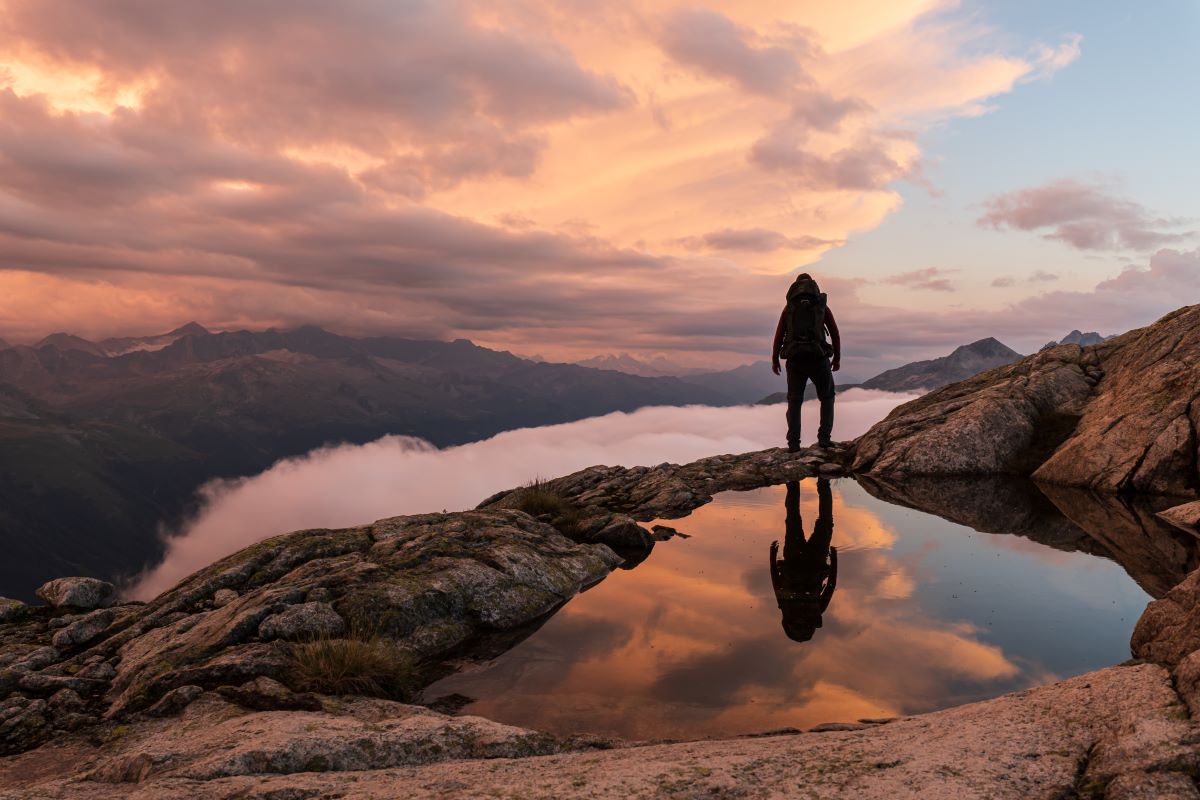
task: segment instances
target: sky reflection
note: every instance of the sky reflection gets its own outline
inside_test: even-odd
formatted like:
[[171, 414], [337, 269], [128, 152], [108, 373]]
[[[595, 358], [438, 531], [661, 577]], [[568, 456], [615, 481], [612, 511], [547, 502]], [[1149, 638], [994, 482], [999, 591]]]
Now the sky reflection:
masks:
[[[571, 602], [534, 635], [490, 664], [446, 678], [425, 692], [428, 700], [453, 691], [478, 699], [463, 712], [559, 733], [589, 731], [629, 738], [704, 737], [921, 712], [989, 697], [1127, 659], [1129, 634], [1148, 597], [1114, 562], [1081, 553], [1065, 553], [1011, 536], [982, 534], [943, 519], [876, 500], [851, 481], [836, 481], [832, 488], [833, 545], [837, 551], [836, 588], [810, 641], [793, 641], [785, 631], [771, 575], [771, 542], [785, 543], [785, 486], [722, 494], [687, 518], [669, 523], [691, 536], [659, 543], [649, 558], [632, 571], [620, 571]], [[819, 507], [815, 480], [799, 485], [799, 508], [806, 536], [812, 540]]]

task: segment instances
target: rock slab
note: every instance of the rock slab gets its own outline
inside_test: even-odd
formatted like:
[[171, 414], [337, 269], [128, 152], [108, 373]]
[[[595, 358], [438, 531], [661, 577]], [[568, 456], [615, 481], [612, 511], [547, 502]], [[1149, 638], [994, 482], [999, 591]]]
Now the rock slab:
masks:
[[1110, 492], [1137, 492], [1195, 497], [1200, 488], [1200, 369], [1200, 307], [1183, 307], [1148, 326], [1090, 346], [1063, 344], [930, 393], [897, 408], [858, 440], [853, 471], [891, 479], [914, 476], [1027, 475], [1040, 482]]

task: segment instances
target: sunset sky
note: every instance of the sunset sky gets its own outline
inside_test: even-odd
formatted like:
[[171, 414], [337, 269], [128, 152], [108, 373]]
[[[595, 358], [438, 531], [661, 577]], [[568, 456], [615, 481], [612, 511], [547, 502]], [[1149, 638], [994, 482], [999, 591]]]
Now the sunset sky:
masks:
[[193, 319], [214, 329], [316, 323], [340, 332], [455, 338], [560, 361], [616, 352], [668, 356], [683, 365], [726, 367], [765, 357], [789, 276], [804, 267], [829, 294], [847, 345], [846, 373], [858, 377], [991, 334], [1024, 353], [1075, 328], [1114, 334], [1196, 300], [1200, 277], [1200, 160], [1196, 157], [1200, 8], [1193, 0], [1132, 4], [1106, 0], [865, 0], [733, 3], [417, 0], [171, 0], [0, 0], [0, 338], [27, 343], [60, 329], [91, 337], [161, 332]]

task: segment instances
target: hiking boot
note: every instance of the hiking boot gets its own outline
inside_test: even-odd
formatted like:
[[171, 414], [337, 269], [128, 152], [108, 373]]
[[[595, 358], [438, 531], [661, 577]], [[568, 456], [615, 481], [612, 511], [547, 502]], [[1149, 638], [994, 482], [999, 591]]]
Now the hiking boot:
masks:
[[799, 443], [795, 443], [789, 442], [787, 445], [787, 452], [792, 453], [799, 452], [800, 448]]
[[817, 446], [822, 449], [831, 449], [833, 445], [832, 439], [818, 439]]

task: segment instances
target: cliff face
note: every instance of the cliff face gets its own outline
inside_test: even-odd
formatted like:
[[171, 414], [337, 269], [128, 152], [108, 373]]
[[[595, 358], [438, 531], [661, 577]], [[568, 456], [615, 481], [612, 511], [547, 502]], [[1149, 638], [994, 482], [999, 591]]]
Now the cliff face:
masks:
[[913, 476], [1030, 475], [1040, 482], [1105, 491], [1192, 495], [1200, 488], [1197, 454], [1200, 431], [1200, 306], [1190, 306], [1169, 314], [1152, 325], [1088, 347], [1064, 344], [930, 393], [898, 408], [859, 440], [853, 471], [894, 480]]

